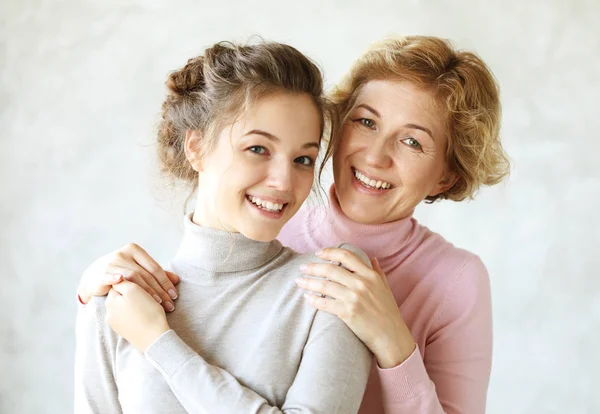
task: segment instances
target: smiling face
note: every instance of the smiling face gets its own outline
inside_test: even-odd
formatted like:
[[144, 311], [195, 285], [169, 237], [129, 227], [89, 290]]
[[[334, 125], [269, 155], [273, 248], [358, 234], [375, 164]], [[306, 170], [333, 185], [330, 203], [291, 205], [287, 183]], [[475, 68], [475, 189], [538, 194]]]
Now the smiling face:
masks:
[[456, 179], [455, 175], [446, 171], [445, 154], [447, 146], [443, 110], [438, 106], [430, 93], [419, 89], [406, 81], [374, 80], [367, 83], [358, 94], [356, 102], [343, 128], [333, 159], [336, 194], [342, 211], [355, 222], [376, 224], [394, 221], [410, 216], [417, 205], [428, 196], [436, 195], [452, 187]]
[[312, 99], [307, 95], [276, 93], [258, 100], [232, 125], [225, 127], [216, 139], [215, 147], [201, 158], [198, 154], [200, 136], [194, 132], [189, 132], [186, 141], [186, 152], [191, 165], [199, 174], [199, 186], [197, 203], [193, 221], [200, 225], [240, 233], [253, 240], [268, 241], [275, 239], [283, 225], [296, 213], [309, 194], [313, 183], [315, 163], [319, 149], [322, 117]]

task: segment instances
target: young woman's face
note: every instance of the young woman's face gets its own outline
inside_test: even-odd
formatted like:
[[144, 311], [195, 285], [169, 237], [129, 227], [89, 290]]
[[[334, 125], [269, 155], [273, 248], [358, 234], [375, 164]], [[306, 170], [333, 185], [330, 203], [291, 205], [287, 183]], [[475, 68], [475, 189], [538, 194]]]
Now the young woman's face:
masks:
[[446, 172], [445, 155], [447, 140], [444, 129], [444, 112], [436, 104], [430, 93], [418, 89], [407, 81], [369, 81], [358, 95], [356, 104], [343, 128], [333, 159], [336, 194], [343, 212], [354, 221], [362, 223], [385, 223], [409, 216], [417, 205], [427, 197], [439, 194], [454, 185], [454, 175]]
[[296, 213], [309, 194], [314, 180], [315, 161], [319, 150], [321, 130], [321, 113], [308, 95], [277, 93], [259, 100], [234, 124], [223, 129], [217, 139], [215, 148], [199, 160], [199, 189], [197, 206], [194, 221], [202, 225], [240, 233], [251, 239], [262, 241], [269, 241], [275, 239], [283, 225]]

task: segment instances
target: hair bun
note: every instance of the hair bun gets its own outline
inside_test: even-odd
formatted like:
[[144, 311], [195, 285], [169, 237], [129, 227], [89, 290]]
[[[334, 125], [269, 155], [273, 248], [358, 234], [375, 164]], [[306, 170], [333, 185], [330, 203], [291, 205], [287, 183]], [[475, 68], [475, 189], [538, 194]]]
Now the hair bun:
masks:
[[204, 88], [205, 84], [204, 73], [204, 57], [201, 56], [190, 59], [182, 69], [172, 72], [167, 79], [166, 85], [171, 92], [177, 95], [183, 96], [188, 95], [193, 92], [200, 91]]

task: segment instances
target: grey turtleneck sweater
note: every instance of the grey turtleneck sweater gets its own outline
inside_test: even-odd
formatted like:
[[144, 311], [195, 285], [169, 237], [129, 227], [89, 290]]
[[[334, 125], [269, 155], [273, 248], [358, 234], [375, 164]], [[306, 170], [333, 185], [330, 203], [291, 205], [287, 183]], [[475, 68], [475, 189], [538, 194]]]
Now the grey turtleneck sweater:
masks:
[[[312, 254], [300, 255], [274, 241], [269, 243], [256, 242], [241, 235], [197, 226], [188, 214], [185, 219], [185, 234], [179, 250], [169, 267], [182, 278], [176, 310], [166, 316], [171, 329], [154, 342], [143, 355], [104, 323], [104, 297], [97, 297], [78, 310], [75, 379], [75, 412], [80, 413], [290, 413], [354, 413], [358, 411], [372, 362], [372, 356], [362, 343], [338, 317], [314, 309], [305, 302], [302, 290], [293, 283], [300, 274], [299, 265], [320, 260]], [[363, 252], [349, 245], [343, 247], [360, 255], [368, 263]]]

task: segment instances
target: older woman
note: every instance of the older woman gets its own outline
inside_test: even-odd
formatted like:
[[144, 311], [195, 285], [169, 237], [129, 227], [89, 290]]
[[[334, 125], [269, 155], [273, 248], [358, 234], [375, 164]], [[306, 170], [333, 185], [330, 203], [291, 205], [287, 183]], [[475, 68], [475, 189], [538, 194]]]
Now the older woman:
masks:
[[[484, 413], [492, 358], [492, 324], [489, 278], [485, 267], [477, 255], [454, 246], [416, 221], [412, 216], [417, 204], [444, 199], [459, 201], [472, 197], [481, 186], [497, 184], [508, 174], [508, 162], [499, 139], [501, 109], [497, 84], [484, 62], [473, 53], [455, 50], [449, 42], [439, 38], [416, 36], [389, 39], [374, 45], [358, 59], [332, 96], [342, 117], [343, 126], [334, 143], [333, 165], [335, 183], [329, 191], [329, 207], [304, 207], [284, 228], [279, 237], [282, 242], [300, 252], [308, 252], [341, 242], [349, 242], [359, 247], [372, 257], [373, 270], [350, 252], [336, 249], [318, 251], [320, 258], [344, 265], [316, 263], [303, 266], [303, 273], [328, 279], [300, 278], [295, 283], [307, 290], [306, 299], [313, 307], [338, 315], [374, 354], [375, 359], [360, 413]], [[138, 246], [129, 245], [93, 263], [84, 275], [78, 293], [84, 303], [93, 295], [106, 294], [112, 284], [124, 277], [159, 295], [164, 307], [172, 311], [177, 276], [165, 273], [149, 255]]]

